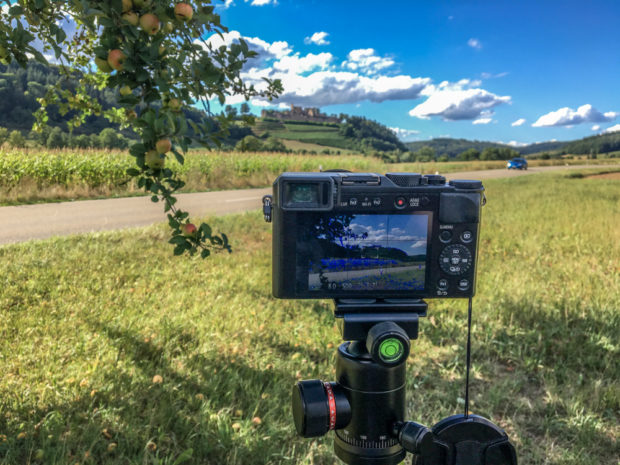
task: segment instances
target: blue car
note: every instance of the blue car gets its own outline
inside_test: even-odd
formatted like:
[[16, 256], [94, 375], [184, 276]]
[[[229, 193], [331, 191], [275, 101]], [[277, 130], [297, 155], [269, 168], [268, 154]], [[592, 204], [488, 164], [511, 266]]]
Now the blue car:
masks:
[[527, 170], [528, 166], [527, 160], [523, 158], [513, 158], [507, 162], [507, 169], [514, 169]]

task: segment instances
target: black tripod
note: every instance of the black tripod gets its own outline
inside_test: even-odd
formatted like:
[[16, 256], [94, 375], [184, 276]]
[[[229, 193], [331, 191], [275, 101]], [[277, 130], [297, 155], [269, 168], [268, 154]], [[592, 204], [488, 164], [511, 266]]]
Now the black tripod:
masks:
[[336, 367], [337, 382], [325, 382], [318, 380], [300, 381], [293, 389], [293, 414], [297, 433], [306, 438], [321, 436], [335, 429], [335, 454], [348, 465], [396, 465], [404, 459], [407, 451], [414, 454], [414, 465], [516, 465], [516, 453], [504, 431], [484, 418], [470, 414], [455, 415], [442, 420], [431, 429], [417, 423], [405, 421], [406, 360], [409, 354], [410, 341], [417, 338], [419, 317], [426, 315], [427, 305], [423, 300], [335, 300], [336, 316], [342, 319], [342, 334], [345, 342], [338, 347]]

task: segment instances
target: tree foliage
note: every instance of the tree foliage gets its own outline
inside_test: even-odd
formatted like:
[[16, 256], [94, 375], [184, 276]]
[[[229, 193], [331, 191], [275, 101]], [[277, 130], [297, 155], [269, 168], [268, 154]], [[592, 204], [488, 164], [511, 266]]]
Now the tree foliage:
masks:
[[[242, 39], [227, 46], [215, 48], [205, 38], [228, 31], [208, 1], [181, 2], [166, 0], [20, 0], [3, 10], [0, 22], [0, 62], [7, 64], [15, 61], [25, 68], [31, 59], [47, 64], [46, 54], [64, 65], [60, 68], [62, 78], [37, 101], [42, 106], [36, 113], [35, 130], [43, 130], [50, 118], [47, 108], [54, 104], [62, 116], [73, 112], [67, 125], [70, 130], [81, 126], [90, 115], [104, 115], [110, 120], [135, 131], [140, 141], [131, 147], [130, 154], [136, 158], [136, 167], [128, 170], [128, 176], [136, 177], [139, 185], [152, 194], [152, 201], [163, 201], [172, 231], [171, 243], [175, 245], [174, 254], [201, 252], [203, 257], [209, 256], [211, 249], [230, 249], [226, 236], [213, 234], [209, 225], [203, 224], [192, 234], [184, 234], [189, 215], [176, 207], [175, 193], [184, 184], [165, 164], [167, 156], [174, 156], [181, 164], [190, 144], [194, 142], [209, 146], [218, 142], [229, 121], [225, 116], [218, 119], [219, 131], [208, 121], [198, 123], [186, 117], [182, 109], [198, 100], [202, 102], [206, 111], [210, 113], [209, 103], [213, 98], [224, 104], [227, 96], [239, 94], [248, 99], [259, 94], [271, 99], [282, 90], [280, 82], [266, 80], [266, 87], [261, 91], [245, 84], [239, 77], [243, 64], [256, 55]], [[87, 92], [91, 88], [120, 91], [119, 108], [105, 108]], [[62, 26], [64, 20], [75, 24], [76, 33], [69, 38]], [[36, 38], [46, 46], [43, 50], [36, 49]], [[75, 87], [62, 85], [70, 80], [76, 81]], [[41, 88], [33, 85], [32, 92], [42, 92]]]

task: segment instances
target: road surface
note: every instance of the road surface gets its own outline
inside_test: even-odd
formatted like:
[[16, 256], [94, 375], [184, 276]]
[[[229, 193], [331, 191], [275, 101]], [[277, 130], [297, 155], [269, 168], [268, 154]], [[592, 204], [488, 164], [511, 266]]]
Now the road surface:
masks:
[[[166, 220], [163, 210], [163, 203], [152, 203], [149, 196], [112, 199], [94, 200], [4, 207], [0, 207], [0, 244], [5, 244], [72, 234], [146, 226]], [[179, 193], [177, 207], [189, 212], [193, 218], [213, 214], [218, 215], [248, 211], [261, 208], [261, 198], [271, 192], [271, 188], [184, 194]], [[500, 169], [446, 174], [447, 179], [491, 179], [565, 169], [598, 168], [605, 165], [578, 165], [569, 167], [565, 166], [536, 167], [525, 171]]]

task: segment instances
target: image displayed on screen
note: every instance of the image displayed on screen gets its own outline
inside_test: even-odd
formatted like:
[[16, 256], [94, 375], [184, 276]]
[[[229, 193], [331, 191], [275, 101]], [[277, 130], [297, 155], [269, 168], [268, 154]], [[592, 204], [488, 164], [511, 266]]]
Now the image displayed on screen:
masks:
[[307, 272], [300, 275], [308, 276], [307, 287], [309, 291], [370, 291], [393, 290], [420, 291], [424, 290], [429, 215], [425, 214], [409, 215], [369, 214], [316, 214], [308, 224], [301, 225], [303, 233], [297, 237], [297, 265]]

